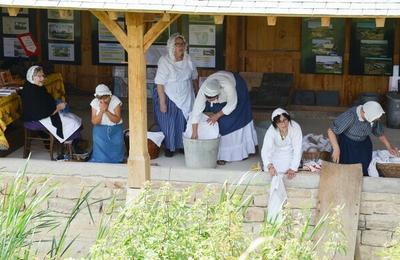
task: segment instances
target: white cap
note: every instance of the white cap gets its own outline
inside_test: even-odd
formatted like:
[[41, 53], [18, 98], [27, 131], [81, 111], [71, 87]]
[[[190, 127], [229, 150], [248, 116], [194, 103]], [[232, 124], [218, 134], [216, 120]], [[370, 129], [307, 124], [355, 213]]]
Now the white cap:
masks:
[[96, 87], [94, 96], [96, 97], [97, 96], [102, 96], [107, 95], [111, 96], [112, 94], [112, 93], [108, 87], [104, 84], [100, 84]]
[[378, 119], [385, 113], [383, 109], [379, 103], [375, 101], [369, 101], [365, 103], [362, 106], [364, 113], [365, 118], [368, 122], [372, 123], [374, 120]]
[[219, 80], [213, 79], [209, 79], [211, 80], [207, 80], [203, 83], [204, 85], [204, 93], [206, 96], [213, 97], [219, 95], [221, 90], [221, 87], [218, 81]]
[[281, 108], [278, 108], [274, 110], [272, 114], [271, 119], [273, 122], [273, 119], [277, 116], [284, 114], [289, 114], [287, 111]]

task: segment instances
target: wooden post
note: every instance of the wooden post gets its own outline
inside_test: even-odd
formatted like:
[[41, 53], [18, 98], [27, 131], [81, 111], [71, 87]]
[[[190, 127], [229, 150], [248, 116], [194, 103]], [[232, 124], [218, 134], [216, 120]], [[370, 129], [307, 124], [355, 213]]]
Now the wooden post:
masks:
[[238, 57], [239, 53], [238, 48], [238, 41], [239, 43], [238, 32], [238, 17], [236, 16], [228, 16], [227, 18], [226, 27], [227, 29], [225, 45], [225, 67], [227, 70], [237, 72], [238, 70]]
[[268, 26], [275, 26], [276, 24], [277, 17], [275, 16], [267, 16], [267, 22]]
[[330, 25], [330, 17], [321, 17], [321, 26], [324, 27], [329, 27]]
[[379, 28], [381, 28], [385, 26], [385, 18], [375, 18], [376, 27]]
[[144, 182], [150, 180], [150, 160], [147, 145], [147, 110], [146, 87], [146, 65], [144, 47], [144, 15], [137, 13], [126, 13], [128, 54], [129, 104], [129, 119], [130, 141], [130, 148], [128, 162], [128, 188], [141, 188]]
[[18, 15], [20, 8], [7, 8], [7, 9], [9, 16], [10, 16], [14, 17]]
[[214, 22], [216, 25], [220, 25], [223, 24], [224, 18], [224, 16], [222, 15], [217, 15], [215, 16], [214, 17]]
[[114, 20], [118, 20], [118, 13], [114, 11], [109, 11], [107, 12], [110, 18], [110, 19], [116, 21]]

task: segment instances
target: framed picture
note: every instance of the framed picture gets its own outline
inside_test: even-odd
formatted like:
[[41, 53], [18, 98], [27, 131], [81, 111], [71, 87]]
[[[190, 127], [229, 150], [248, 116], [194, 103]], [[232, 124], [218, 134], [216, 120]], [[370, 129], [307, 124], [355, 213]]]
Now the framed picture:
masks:
[[199, 45], [214, 46], [216, 42], [216, 26], [214, 25], [208, 25], [190, 24], [189, 27], [189, 44], [192, 45]]
[[125, 51], [123, 47], [118, 43], [99, 43], [99, 62], [102, 63], [120, 64], [124, 62], [125, 60]]
[[17, 38], [12, 38], [4, 37], [3, 40], [3, 55], [4, 57], [13, 58], [27, 58], [27, 56], [21, 44]]
[[73, 62], [75, 58], [75, 55], [74, 44], [54, 43], [49, 43], [48, 46], [48, 56], [49, 60], [56, 61], [66, 61]]
[[28, 33], [29, 31], [29, 18], [27, 17], [15, 17], [3, 16], [2, 19], [2, 29], [3, 34], [19, 34]]
[[214, 68], [216, 65], [216, 52], [215, 48], [194, 47], [190, 47], [189, 52], [190, 55], [193, 62], [196, 66], [197, 67], [210, 68]]
[[[113, 34], [100, 22], [98, 22], [98, 41], [114, 42], [118, 42], [117, 41]], [[121, 28], [124, 28], [124, 21], [118, 21], [118, 25], [119, 24]]]
[[[59, 10], [55, 10], [51, 9], [52, 10], [47, 10], [47, 17], [48, 19], [61, 20], [74, 20], [74, 14], [73, 10], [62, 10], [61, 14]], [[62, 17], [61, 15], [62, 13]]]
[[49, 40], [68, 41], [74, 41], [74, 24], [72, 23], [57, 23], [49, 22], [48, 25], [48, 38]]

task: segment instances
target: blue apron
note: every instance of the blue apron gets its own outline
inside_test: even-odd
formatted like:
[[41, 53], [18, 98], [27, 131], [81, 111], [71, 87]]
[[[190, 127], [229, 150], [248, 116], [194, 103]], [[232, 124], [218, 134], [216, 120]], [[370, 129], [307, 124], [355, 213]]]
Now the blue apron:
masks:
[[340, 134], [338, 137], [338, 142], [340, 150], [340, 156], [339, 163], [344, 164], [351, 164], [362, 163], [363, 176], [368, 176], [368, 167], [372, 159], [372, 145], [369, 135], [365, 140], [361, 141], [355, 141], [349, 138], [344, 134]]
[[117, 125], [110, 126], [106, 125], [93, 125], [93, 148], [91, 157], [90, 162], [115, 163], [119, 163], [123, 161], [125, 149], [124, 144], [122, 123]]
[[[250, 101], [247, 87], [246, 83], [242, 77], [238, 73], [233, 73], [236, 81], [236, 88], [238, 101], [236, 107], [229, 115], [225, 115], [221, 117], [218, 121], [220, 134], [223, 136], [231, 133], [237, 130], [242, 128], [252, 121], [252, 114]], [[222, 110], [222, 109], [226, 104], [226, 102], [222, 103], [214, 103], [212, 108], [210, 102], [206, 101], [206, 107], [204, 112], [211, 112], [216, 113]]]

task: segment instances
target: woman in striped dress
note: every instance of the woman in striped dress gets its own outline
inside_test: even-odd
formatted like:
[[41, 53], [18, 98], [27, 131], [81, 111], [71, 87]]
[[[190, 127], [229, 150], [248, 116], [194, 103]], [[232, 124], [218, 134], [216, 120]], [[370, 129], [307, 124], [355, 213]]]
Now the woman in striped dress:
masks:
[[183, 149], [183, 144], [182, 135], [186, 128], [186, 124], [189, 112], [190, 112], [194, 101], [194, 86], [197, 87], [197, 70], [187, 53], [187, 44], [185, 38], [179, 34], [173, 34], [169, 39], [167, 43], [168, 54], [162, 56], [158, 62], [158, 67], [154, 83], [158, 86], [153, 90], [154, 111], [157, 122], [165, 136], [164, 142], [165, 148], [165, 156], [172, 157], [175, 151]]
[[384, 113], [385, 113], [380, 104], [374, 101], [369, 101], [364, 104], [349, 109], [336, 118], [336, 119], [328, 130], [328, 137], [333, 147], [332, 160], [337, 163], [350, 164], [361, 163], [364, 176], [368, 176], [368, 167], [372, 158], [372, 144], [369, 136], [371, 133], [379, 138], [386, 148], [391, 154], [396, 155], [397, 151], [390, 143], [385, 135], [383, 126], [379, 120]]

